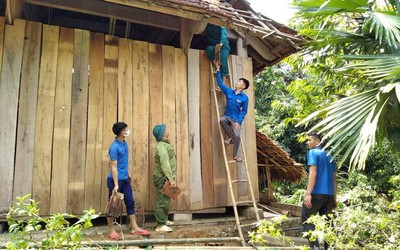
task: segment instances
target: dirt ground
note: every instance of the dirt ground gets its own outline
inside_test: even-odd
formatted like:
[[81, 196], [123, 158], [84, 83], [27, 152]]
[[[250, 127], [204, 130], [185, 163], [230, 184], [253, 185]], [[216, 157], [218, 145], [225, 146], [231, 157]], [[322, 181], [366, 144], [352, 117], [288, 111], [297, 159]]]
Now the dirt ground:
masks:
[[[146, 215], [143, 228], [152, 232], [149, 236], [145, 236], [131, 235], [125, 217], [117, 221], [116, 228], [122, 238], [120, 241], [110, 241], [108, 237], [108, 229], [105, 218], [99, 218], [93, 221], [94, 226], [85, 232], [85, 241], [89, 247], [97, 246], [101, 249], [106, 249], [111, 246], [117, 248], [137, 249], [139, 247], [143, 248], [150, 246], [154, 249], [159, 249], [157, 246], [165, 250], [167, 245], [169, 249], [175, 249], [170, 247], [179, 247], [177, 249], [190, 249], [194, 247], [196, 249], [238, 249], [242, 246], [236, 229], [235, 218], [232, 213], [228, 212], [224, 214], [207, 214], [193, 215], [192, 220], [182, 221], [175, 221], [175, 225], [171, 226], [174, 230], [173, 232], [163, 233], [154, 231], [156, 226], [155, 220], [152, 215]], [[243, 228], [243, 233], [247, 239], [248, 232], [254, 227], [255, 220], [241, 217], [241, 221], [242, 225], [249, 225]], [[0, 235], [0, 246], [9, 240], [9, 234], [4, 233]], [[298, 221], [295, 217], [292, 223], [285, 227], [292, 227], [298, 225]], [[269, 240], [271, 246], [284, 246], [280, 243]], [[39, 238], [44, 236], [38, 233], [34, 236]], [[223, 238], [227, 241], [218, 240], [214, 241], [211, 239], [220, 239]], [[192, 242], [192, 240], [198, 241], [206, 240], [206, 242]], [[296, 245], [304, 245], [304, 241]], [[182, 242], [175, 242], [181, 238]]]

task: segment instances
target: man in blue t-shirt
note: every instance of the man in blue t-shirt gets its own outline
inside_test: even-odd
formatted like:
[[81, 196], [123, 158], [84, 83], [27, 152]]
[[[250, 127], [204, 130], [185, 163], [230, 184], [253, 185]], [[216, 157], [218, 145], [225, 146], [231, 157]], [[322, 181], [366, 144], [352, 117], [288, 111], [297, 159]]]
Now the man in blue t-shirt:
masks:
[[[307, 144], [309, 149], [307, 157], [308, 173], [308, 183], [303, 205], [302, 210], [302, 221], [306, 232], [315, 230], [315, 226], [313, 224], [305, 223], [310, 216], [315, 214], [326, 215], [331, 214], [333, 209], [336, 207], [337, 182], [336, 171], [336, 166], [331, 155], [321, 148], [321, 136], [315, 132], [308, 133], [308, 139]], [[309, 241], [311, 249], [315, 249], [319, 248], [318, 240], [314, 241]], [[329, 247], [325, 242], [325, 250]]]
[[247, 113], [249, 100], [247, 96], [243, 91], [249, 87], [249, 81], [244, 78], [240, 78], [236, 83], [234, 89], [229, 88], [224, 84], [219, 67], [217, 65], [217, 72], [216, 76], [218, 85], [226, 97], [226, 106], [225, 115], [220, 118], [220, 124], [224, 129], [228, 137], [225, 141], [226, 145], [234, 143], [233, 157], [236, 162], [240, 162], [243, 160], [238, 156], [238, 152], [240, 141], [240, 133], [241, 125]]
[[[129, 154], [128, 145], [125, 139], [131, 134], [127, 124], [123, 122], [118, 122], [113, 125], [112, 130], [116, 137], [109, 149], [110, 165], [110, 171], [107, 180], [107, 186], [109, 190], [109, 199], [113, 192], [119, 192], [124, 194], [124, 200], [126, 207], [127, 214], [130, 220], [131, 235], [149, 235], [150, 232], [141, 228], [137, 225], [135, 214], [135, 201], [133, 196], [131, 182], [132, 180], [128, 170], [129, 166], [128, 164]], [[114, 217], [107, 217], [108, 226], [110, 232], [108, 237], [112, 240], [119, 240], [120, 236], [116, 231], [114, 227]]]

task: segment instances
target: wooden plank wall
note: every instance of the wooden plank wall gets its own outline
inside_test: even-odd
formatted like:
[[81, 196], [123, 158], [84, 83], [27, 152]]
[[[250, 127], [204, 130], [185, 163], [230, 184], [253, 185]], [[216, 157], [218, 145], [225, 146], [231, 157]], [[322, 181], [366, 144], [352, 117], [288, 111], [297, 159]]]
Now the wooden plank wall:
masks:
[[[130, 150], [130, 171], [134, 182], [133, 189], [136, 200], [147, 211], [154, 211], [156, 193], [152, 178], [154, 167], [154, 148], [156, 143], [151, 131], [156, 124], [165, 123], [177, 155], [177, 183], [183, 190], [179, 198], [172, 203], [172, 211], [188, 211], [229, 206], [227, 183], [215, 110], [213, 104], [210, 65], [204, 51], [190, 50], [186, 56], [181, 49], [168, 46], [151, 44], [75, 29], [65, 28], [18, 20], [11, 26], [4, 24], [4, 18], [0, 18], [0, 55], [1, 59], [0, 104], [1, 127], [0, 136], [0, 179], [6, 186], [0, 190], [0, 207], [8, 207], [14, 198], [30, 193], [38, 202], [43, 215], [59, 212], [78, 214], [91, 207], [98, 211], [104, 210], [108, 196], [106, 180], [109, 171], [108, 149], [114, 138], [111, 128], [116, 121], [125, 121], [131, 130], [131, 136], [127, 140]], [[257, 177], [253, 90], [252, 86], [246, 91], [250, 98], [249, 112], [245, 121], [245, 143], [257, 198]], [[251, 78], [251, 59], [231, 56], [232, 72], [235, 77]], [[240, 189], [235, 191], [238, 199], [245, 195]], [[234, 169], [232, 173], [240, 176], [240, 171]], [[219, 94], [221, 101], [225, 98]]]

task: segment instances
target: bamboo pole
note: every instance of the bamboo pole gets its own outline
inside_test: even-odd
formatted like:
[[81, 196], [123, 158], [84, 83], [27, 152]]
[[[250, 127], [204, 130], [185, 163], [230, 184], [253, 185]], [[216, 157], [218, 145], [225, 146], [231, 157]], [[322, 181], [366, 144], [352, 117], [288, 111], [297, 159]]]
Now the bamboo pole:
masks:
[[82, 242], [82, 246], [92, 246], [94, 247], [99, 246], [103, 247], [108, 246], [116, 246], [114, 245], [123, 246], [145, 246], [157, 244], [173, 244], [192, 243], [190, 244], [197, 243], [222, 242], [242, 242], [241, 238], [237, 237], [223, 237], [219, 238], [215, 237], [216, 238], [190, 238], [168, 239], [156, 239], [134, 240], [112, 241], [111, 240], [103, 241], [86, 241]]

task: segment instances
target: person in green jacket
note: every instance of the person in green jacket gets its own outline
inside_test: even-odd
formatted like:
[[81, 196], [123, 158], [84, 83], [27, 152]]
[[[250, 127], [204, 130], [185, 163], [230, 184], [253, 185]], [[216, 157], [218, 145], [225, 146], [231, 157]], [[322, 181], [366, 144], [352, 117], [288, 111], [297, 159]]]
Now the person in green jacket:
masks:
[[[223, 81], [225, 82], [229, 76], [228, 61], [230, 50], [229, 42], [226, 29], [223, 27], [211, 24], [208, 24], [205, 29], [204, 33], [206, 34], [207, 38], [207, 42], [206, 53], [209, 59], [213, 63], [215, 67], [220, 67], [220, 69]], [[216, 51], [220, 53], [220, 62], [215, 56]]]
[[176, 173], [176, 168], [177, 164], [175, 152], [173, 147], [168, 139], [169, 135], [165, 124], [158, 124], [153, 129], [153, 134], [157, 142], [155, 150], [155, 167], [153, 177], [154, 184], [157, 189], [157, 195], [155, 212], [155, 216], [157, 224], [155, 231], [164, 232], [169, 232], [174, 230], [170, 227], [167, 226], [173, 224], [173, 221], [168, 221], [168, 216], [170, 205], [170, 198], [162, 193], [161, 191], [167, 179], [172, 187], [176, 187], [176, 181], [175, 183]]

